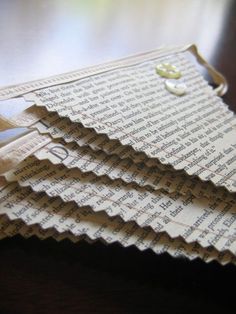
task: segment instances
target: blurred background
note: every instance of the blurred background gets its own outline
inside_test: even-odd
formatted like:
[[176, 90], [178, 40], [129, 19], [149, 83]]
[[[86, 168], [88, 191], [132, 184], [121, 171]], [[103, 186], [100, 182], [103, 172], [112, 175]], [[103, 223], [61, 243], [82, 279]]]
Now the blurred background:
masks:
[[17, 83], [68, 71], [135, 53], [156, 48], [162, 45], [196, 43], [205, 57], [210, 61], [214, 58], [221, 41], [221, 36], [228, 16], [232, 10], [234, 1], [224, 0], [92, 0], [0, 0], [0, 86]]

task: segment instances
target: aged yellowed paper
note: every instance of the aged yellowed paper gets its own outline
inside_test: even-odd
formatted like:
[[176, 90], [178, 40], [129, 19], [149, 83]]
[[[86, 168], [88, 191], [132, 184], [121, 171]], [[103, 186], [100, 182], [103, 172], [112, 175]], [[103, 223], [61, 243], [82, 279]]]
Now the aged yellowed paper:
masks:
[[166, 232], [172, 237], [176, 237], [180, 236], [187, 242], [197, 241], [203, 246], [213, 246], [220, 251], [229, 250], [234, 254], [236, 249], [236, 242], [235, 227], [236, 223], [235, 208], [235, 203], [227, 202], [219, 200], [209, 200], [205, 198], [199, 199], [192, 195], [181, 195], [177, 193], [169, 194], [167, 192], [150, 190], [139, 187], [137, 184], [129, 184], [125, 183], [120, 180], [112, 180], [105, 176], [99, 177], [91, 173], [84, 173], [77, 169], [68, 169], [63, 165], [58, 166], [51, 164], [48, 160], [40, 161], [33, 157], [29, 157], [14, 169], [6, 173], [5, 176], [8, 181], [18, 181], [21, 186], [29, 186], [34, 190], [38, 192], [46, 191], [47, 194], [52, 197], [59, 196], [66, 202], [71, 201], [75, 201], [78, 206], [90, 206], [95, 212], [104, 211], [110, 216], [118, 215], [125, 221], [134, 221], [142, 227], [149, 226], [156, 232]]
[[[162, 164], [170, 164], [176, 169], [183, 169], [190, 175], [197, 175], [203, 180], [209, 180], [218, 186], [225, 186], [230, 192], [236, 192], [235, 178], [236, 174], [235, 165], [236, 132], [235, 125], [235, 116], [223, 103], [221, 99], [217, 97], [212, 89], [198, 72], [182, 51], [176, 54], [159, 58], [96, 75], [70, 83], [41, 89], [25, 96], [26, 99], [34, 101], [38, 106], [44, 106], [50, 111], [56, 111], [61, 117], [69, 117], [72, 121], [81, 123], [87, 128], [94, 128], [97, 133], [105, 134], [111, 139], [117, 139], [124, 145], [130, 145], [136, 150], [144, 153], [150, 158], [158, 158]], [[183, 79], [189, 88], [185, 96], [179, 97], [168, 92], [164, 86], [163, 78], [157, 75], [155, 71], [156, 64], [161, 62], [168, 62], [177, 66], [183, 74]]]
[[[185, 256], [190, 259], [199, 257], [208, 262], [215, 259], [219, 262], [223, 264], [231, 262], [235, 263], [235, 257], [228, 252], [218, 252], [210, 247], [205, 249], [201, 247], [196, 243], [188, 244], [179, 239], [172, 239], [164, 233], [155, 233], [149, 228], [143, 229], [139, 227], [133, 222], [125, 223], [120, 217], [109, 217], [104, 212], [94, 213], [90, 208], [86, 207], [78, 208], [75, 203], [64, 203], [60, 198], [50, 198], [44, 193], [35, 193], [31, 189], [19, 187], [16, 183], [3, 186], [0, 190], [0, 197], [1, 207], [0, 214], [6, 214], [13, 222], [8, 220], [0, 215], [0, 219], [4, 219], [2, 227], [3, 231], [13, 235], [18, 232], [27, 237], [35, 234], [42, 238], [52, 236], [59, 240], [68, 237], [68, 231], [72, 235], [71, 239], [76, 242], [80, 236], [87, 235], [91, 240], [102, 239], [107, 243], [119, 242], [123, 246], [127, 246], [134, 245], [141, 250], [151, 248], [157, 255], [167, 251], [171, 255], [177, 257]], [[60, 234], [56, 235], [54, 230], [57, 230]], [[15, 218], [19, 220], [14, 224]], [[32, 229], [28, 226], [33, 224]]]

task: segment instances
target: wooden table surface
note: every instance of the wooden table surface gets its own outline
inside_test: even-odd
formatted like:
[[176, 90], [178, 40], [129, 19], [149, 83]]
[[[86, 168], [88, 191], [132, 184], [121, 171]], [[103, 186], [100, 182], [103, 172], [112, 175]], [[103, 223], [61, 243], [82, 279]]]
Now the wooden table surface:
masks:
[[[229, 107], [236, 111], [236, 62], [236, 1], [218, 0], [147, 1], [143, 0], [92, 1], [50, 0], [46, 1], [20, 0], [0, 0], [0, 86], [13, 84], [76, 69], [85, 66], [147, 50], [166, 44], [197, 43], [202, 54], [227, 77], [230, 89], [224, 98]], [[199, 260], [191, 262], [181, 259], [174, 259], [166, 255], [157, 256], [150, 251], [140, 252], [133, 247], [125, 249], [117, 245], [105, 246], [99, 243], [92, 245], [81, 243], [76, 245], [66, 241], [60, 243], [50, 240], [40, 241], [36, 238], [25, 240], [18, 236], [0, 241], [0, 314], [43, 313], [221, 313], [236, 313], [234, 285], [236, 281], [236, 267], [231, 265], [223, 267], [214, 262], [207, 265]], [[0, 113], [8, 116], [22, 109], [23, 104], [12, 107], [2, 101], [0, 108]], [[0, 135], [6, 138], [9, 134], [5, 133]]]

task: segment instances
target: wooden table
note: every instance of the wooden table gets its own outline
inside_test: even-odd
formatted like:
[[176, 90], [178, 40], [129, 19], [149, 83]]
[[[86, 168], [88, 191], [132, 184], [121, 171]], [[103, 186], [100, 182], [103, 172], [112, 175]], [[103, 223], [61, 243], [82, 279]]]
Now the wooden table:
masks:
[[[134, 53], [155, 48], [163, 44], [197, 43], [203, 55], [227, 77], [229, 84], [229, 91], [224, 99], [231, 109], [236, 110], [236, 61], [236, 2], [223, 0], [141, 1], [136, 0], [128, 1], [90, 1], [69, 1], [51, 0], [45, 1], [19, 0], [12, 1], [0, 0], [0, 85], [13, 84], [67, 71]], [[52, 240], [40, 241], [36, 238], [25, 240], [18, 236], [0, 242], [0, 314], [41, 313], [204, 313], [236, 313], [234, 284], [236, 280], [236, 266], [221, 267], [216, 263], [205, 264], [199, 260], [191, 262], [180, 259], [174, 259], [166, 255], [157, 256], [150, 251], [140, 252], [133, 247], [124, 249], [117, 245], [105, 246], [99, 243], [92, 245], [84, 243], [76, 245], [66, 241], [58, 243]], [[9, 115], [22, 109], [23, 105], [14, 107], [1, 103], [0, 114]], [[9, 134], [5, 133], [0, 136], [5, 139]]]

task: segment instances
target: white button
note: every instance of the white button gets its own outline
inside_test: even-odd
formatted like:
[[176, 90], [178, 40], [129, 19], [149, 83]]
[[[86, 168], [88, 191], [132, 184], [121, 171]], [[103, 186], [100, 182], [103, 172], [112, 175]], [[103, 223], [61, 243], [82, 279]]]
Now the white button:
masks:
[[163, 77], [168, 78], [177, 79], [181, 77], [181, 73], [176, 66], [172, 65], [169, 63], [163, 63], [156, 66], [156, 70], [157, 74], [158, 74]]
[[180, 96], [185, 94], [187, 90], [187, 87], [185, 83], [174, 80], [165, 80], [165, 86], [166, 88], [169, 92], [174, 94]]

